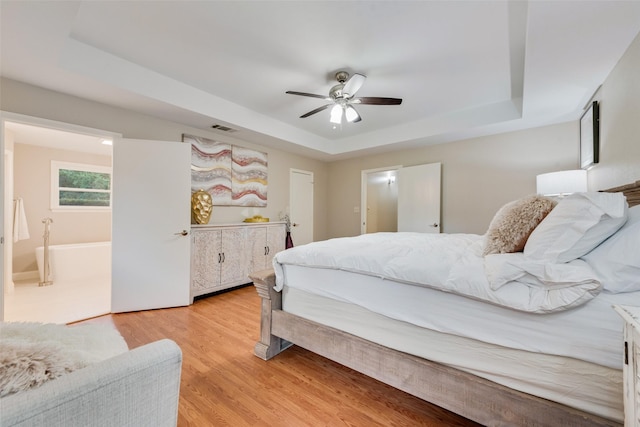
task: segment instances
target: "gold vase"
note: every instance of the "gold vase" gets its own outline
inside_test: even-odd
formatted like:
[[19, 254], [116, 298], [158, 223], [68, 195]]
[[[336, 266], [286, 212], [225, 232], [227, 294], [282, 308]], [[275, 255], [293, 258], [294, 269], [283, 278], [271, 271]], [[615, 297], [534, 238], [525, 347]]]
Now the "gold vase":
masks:
[[204, 190], [201, 189], [191, 194], [191, 204], [192, 222], [196, 224], [207, 224], [210, 218], [213, 206], [212, 198], [210, 194]]

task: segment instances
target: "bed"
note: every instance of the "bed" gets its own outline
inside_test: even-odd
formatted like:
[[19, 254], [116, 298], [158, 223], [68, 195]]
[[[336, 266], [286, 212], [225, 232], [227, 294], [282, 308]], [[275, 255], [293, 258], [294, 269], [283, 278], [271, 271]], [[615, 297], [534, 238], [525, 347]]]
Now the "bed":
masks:
[[277, 253], [273, 269], [253, 273], [251, 277], [262, 300], [261, 335], [254, 353], [266, 361], [295, 344], [484, 425], [619, 426], [623, 421], [622, 374], [623, 352], [622, 322], [611, 307], [616, 304], [640, 305], [640, 265], [637, 248], [640, 235], [640, 181], [600, 193], [584, 193], [563, 198], [558, 202], [539, 196], [530, 196], [508, 204], [498, 211], [485, 235], [427, 235], [415, 233], [382, 233], [317, 242]]

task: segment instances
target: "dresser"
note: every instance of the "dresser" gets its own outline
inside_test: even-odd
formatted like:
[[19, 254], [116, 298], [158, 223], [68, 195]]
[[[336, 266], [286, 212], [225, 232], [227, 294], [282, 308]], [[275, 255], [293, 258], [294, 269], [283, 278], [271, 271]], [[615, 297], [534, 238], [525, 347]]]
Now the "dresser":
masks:
[[285, 248], [286, 231], [284, 222], [270, 222], [266, 223], [256, 223], [191, 225], [191, 274], [190, 295], [192, 303], [194, 297], [249, 283], [248, 273], [270, 267], [274, 255]]
[[624, 328], [624, 360], [623, 371], [625, 426], [636, 426], [640, 425], [640, 321], [640, 307], [636, 307], [617, 305], [613, 307], [625, 321]]

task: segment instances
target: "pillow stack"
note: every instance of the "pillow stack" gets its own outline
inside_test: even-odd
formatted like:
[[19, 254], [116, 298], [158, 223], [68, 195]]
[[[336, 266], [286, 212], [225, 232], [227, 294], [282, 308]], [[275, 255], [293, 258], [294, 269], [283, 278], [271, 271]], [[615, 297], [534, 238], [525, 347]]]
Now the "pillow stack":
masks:
[[618, 293], [640, 291], [640, 205], [628, 209], [628, 219], [624, 226], [592, 251], [582, 257], [597, 274], [604, 286], [604, 290], [613, 293]]
[[640, 291], [640, 251], [637, 246], [640, 241], [640, 206], [629, 209], [625, 196], [621, 193], [586, 192], [574, 194], [561, 199], [558, 203], [544, 196], [529, 196], [507, 204], [496, 213], [485, 236], [484, 255], [519, 252], [529, 261], [553, 264], [566, 263], [581, 258], [590, 265], [603, 285], [604, 290], [614, 293]]
[[553, 263], [565, 263], [581, 257], [587, 254], [623, 226], [627, 219], [628, 206], [623, 193], [577, 193], [563, 198], [547, 217], [531, 234], [524, 249], [525, 258]]

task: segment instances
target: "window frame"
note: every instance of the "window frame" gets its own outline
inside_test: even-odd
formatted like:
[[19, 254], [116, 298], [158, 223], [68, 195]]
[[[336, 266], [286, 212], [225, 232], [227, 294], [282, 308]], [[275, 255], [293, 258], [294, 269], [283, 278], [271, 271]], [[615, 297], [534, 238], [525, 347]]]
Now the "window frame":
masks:
[[[69, 212], [74, 211], [91, 212], [110, 212], [112, 208], [112, 192], [113, 174], [112, 167], [98, 165], [51, 160], [50, 201], [50, 207], [51, 211], [60, 211]], [[62, 169], [98, 173], [104, 173], [109, 174], [110, 179], [109, 190], [104, 190], [84, 189], [61, 187], [59, 185], [59, 171]], [[60, 205], [60, 191], [92, 192], [109, 193], [109, 206], [76, 206]]]

